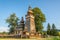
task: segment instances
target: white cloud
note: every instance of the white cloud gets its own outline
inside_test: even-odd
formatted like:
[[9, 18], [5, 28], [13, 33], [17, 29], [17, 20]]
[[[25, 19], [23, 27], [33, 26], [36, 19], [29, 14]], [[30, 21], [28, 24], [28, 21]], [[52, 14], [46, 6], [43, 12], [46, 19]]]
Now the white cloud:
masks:
[[9, 30], [9, 28], [8, 27], [0, 26], [0, 32], [5, 32], [3, 31], [8, 32]]

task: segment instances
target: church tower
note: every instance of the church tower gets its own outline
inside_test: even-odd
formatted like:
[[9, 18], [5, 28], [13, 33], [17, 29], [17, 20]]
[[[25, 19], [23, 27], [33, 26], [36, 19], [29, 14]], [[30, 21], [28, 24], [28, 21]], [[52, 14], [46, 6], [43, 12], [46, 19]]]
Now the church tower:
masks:
[[24, 30], [24, 24], [25, 26], [23, 16], [22, 18], [18, 25], [15, 29], [15, 34], [21, 35]]
[[30, 32], [36, 32], [34, 19], [33, 12], [30, 6], [29, 5], [28, 11], [26, 17], [26, 22], [25, 27], [27, 27], [27, 31]]

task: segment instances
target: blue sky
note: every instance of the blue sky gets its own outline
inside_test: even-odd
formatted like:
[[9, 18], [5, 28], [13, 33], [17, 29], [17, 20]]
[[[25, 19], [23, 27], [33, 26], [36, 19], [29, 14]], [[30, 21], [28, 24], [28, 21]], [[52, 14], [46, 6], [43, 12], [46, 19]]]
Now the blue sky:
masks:
[[7, 17], [9, 17], [10, 14], [15, 13], [16, 13], [16, 14], [20, 19], [23, 15], [24, 18], [25, 16], [27, 13], [27, 12], [29, 5], [33, 8], [35, 7], [39, 7], [44, 14], [45, 14], [46, 18], [46, 22], [44, 24], [44, 31], [46, 28], [48, 23], [50, 23], [52, 25], [54, 23], [57, 29], [60, 29], [60, 0], [0, 0], [0, 32], [4, 31], [8, 31], [9, 28], [7, 27], [8, 25], [5, 21]]

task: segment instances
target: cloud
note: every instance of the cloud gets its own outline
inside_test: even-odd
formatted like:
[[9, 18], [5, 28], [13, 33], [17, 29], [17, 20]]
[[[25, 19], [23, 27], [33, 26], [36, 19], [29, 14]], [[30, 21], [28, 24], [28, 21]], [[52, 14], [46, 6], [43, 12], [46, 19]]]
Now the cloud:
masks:
[[5, 32], [3, 31], [8, 32], [9, 30], [9, 28], [8, 27], [0, 26], [0, 32]]

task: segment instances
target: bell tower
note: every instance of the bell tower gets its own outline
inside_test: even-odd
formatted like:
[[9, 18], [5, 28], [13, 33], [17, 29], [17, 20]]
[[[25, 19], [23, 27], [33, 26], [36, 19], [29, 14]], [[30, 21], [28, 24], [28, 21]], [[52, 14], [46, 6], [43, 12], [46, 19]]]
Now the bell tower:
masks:
[[35, 25], [33, 12], [31, 7], [29, 6], [27, 14], [25, 17], [26, 17], [26, 22], [25, 27], [27, 27], [27, 31], [30, 32], [36, 32]]

